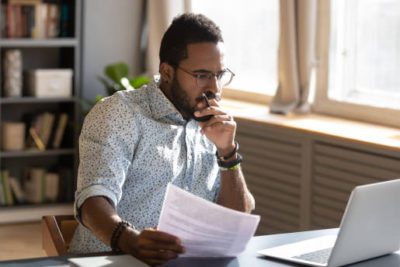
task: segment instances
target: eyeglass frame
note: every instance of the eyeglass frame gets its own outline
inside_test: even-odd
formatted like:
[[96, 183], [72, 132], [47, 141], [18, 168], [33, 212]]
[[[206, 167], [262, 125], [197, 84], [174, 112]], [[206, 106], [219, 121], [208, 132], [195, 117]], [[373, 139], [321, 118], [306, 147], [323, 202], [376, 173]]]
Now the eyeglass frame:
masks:
[[[207, 75], [207, 78], [210, 83], [211, 79], [215, 77], [217, 81], [217, 85], [219, 89], [221, 89], [225, 86], [229, 85], [232, 81], [235, 75], [236, 74], [229, 69], [230, 68], [225, 68], [225, 69], [217, 73], [205, 70], [197, 71], [200, 73], [194, 73], [179, 66], [174, 67], [177, 69], [179, 69], [195, 78], [196, 79], [196, 83], [198, 86], [198, 80], [202, 78], [198, 77], [201, 75]], [[219, 75], [223, 76], [220, 74], [225, 74], [223, 73], [230, 73], [231, 75], [229, 82], [223, 85], [220, 85], [219, 82], [220, 81], [218, 77]]]

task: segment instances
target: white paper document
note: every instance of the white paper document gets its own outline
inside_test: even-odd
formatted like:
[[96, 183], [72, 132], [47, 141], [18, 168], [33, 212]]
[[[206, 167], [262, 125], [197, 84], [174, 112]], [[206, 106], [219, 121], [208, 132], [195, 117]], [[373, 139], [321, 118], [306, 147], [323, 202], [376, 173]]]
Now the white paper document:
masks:
[[166, 192], [157, 230], [167, 232], [180, 238], [186, 250], [182, 257], [233, 257], [243, 252], [248, 242], [254, 234], [260, 219], [259, 215], [253, 215], [226, 208], [203, 199], [183, 190], [176, 186], [169, 184]]

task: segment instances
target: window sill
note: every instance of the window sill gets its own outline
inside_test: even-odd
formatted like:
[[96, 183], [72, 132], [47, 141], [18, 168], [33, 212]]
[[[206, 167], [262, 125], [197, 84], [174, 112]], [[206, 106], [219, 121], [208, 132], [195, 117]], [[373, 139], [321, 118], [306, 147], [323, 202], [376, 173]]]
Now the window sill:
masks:
[[367, 144], [394, 151], [400, 151], [400, 128], [388, 127], [329, 116], [311, 113], [306, 115], [298, 114], [294, 114], [286, 116], [270, 114], [267, 104], [257, 104], [241, 101], [224, 98], [221, 102], [224, 107], [235, 117], [245, 120], [258, 122], [281, 127], [289, 128], [298, 131], [324, 136], [328, 136], [360, 143]]

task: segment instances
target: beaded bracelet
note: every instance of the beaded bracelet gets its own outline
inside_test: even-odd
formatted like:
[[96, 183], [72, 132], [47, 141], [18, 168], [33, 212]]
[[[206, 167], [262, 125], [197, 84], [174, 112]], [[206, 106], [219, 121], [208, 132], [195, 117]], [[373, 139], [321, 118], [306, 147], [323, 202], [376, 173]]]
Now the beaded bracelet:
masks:
[[113, 252], [117, 252], [121, 251], [121, 250], [118, 245], [118, 242], [121, 235], [124, 229], [129, 227], [132, 228], [133, 228], [132, 224], [124, 220], [123, 220], [119, 222], [114, 229], [111, 236], [110, 246], [111, 246]]

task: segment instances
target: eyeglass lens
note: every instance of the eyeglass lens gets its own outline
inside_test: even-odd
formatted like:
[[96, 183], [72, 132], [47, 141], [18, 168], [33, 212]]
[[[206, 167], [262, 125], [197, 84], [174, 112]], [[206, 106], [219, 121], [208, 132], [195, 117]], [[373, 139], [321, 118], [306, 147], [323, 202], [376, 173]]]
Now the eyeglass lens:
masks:
[[[233, 77], [233, 74], [229, 71], [223, 71], [216, 76], [217, 80], [217, 85], [220, 89], [221, 88], [229, 84], [231, 81]], [[210, 81], [213, 80], [214, 76], [212, 73], [207, 74], [209, 75], [201, 75], [197, 76], [196, 80], [199, 87], [206, 87], [208, 84], [209, 86]]]

